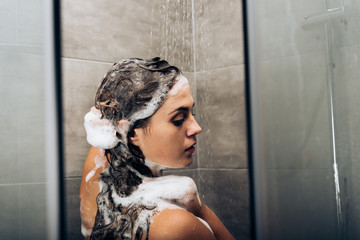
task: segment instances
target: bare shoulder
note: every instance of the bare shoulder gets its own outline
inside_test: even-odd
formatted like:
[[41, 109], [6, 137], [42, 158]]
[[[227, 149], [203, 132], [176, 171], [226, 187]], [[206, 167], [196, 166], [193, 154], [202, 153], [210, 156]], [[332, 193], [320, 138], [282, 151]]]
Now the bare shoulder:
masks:
[[99, 192], [99, 186], [98, 181], [100, 174], [104, 168], [106, 168], [108, 164], [105, 156], [101, 153], [99, 149], [92, 146], [84, 163], [81, 185], [80, 188], [80, 210], [82, 225], [82, 232], [86, 240], [86, 237], [90, 236], [96, 215], [97, 207], [96, 199]]
[[212, 232], [196, 217], [191, 213], [185, 210], [179, 209], [166, 209], [161, 211], [158, 215], [154, 216], [152, 224], [150, 226], [149, 236], [149, 240], [176, 240], [180, 239], [185, 240], [195, 239], [200, 240], [214, 240], [216, 239]]

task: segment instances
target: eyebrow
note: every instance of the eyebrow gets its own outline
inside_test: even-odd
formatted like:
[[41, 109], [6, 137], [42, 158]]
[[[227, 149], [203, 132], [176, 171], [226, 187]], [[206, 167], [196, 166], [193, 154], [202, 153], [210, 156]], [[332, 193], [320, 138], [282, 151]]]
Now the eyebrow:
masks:
[[[173, 114], [173, 113], [178, 111], [181, 112], [189, 112], [189, 108], [187, 107], [182, 107], [184, 106], [180, 107], [169, 113], [169, 115]], [[195, 104], [194, 102], [192, 106], [194, 109]]]

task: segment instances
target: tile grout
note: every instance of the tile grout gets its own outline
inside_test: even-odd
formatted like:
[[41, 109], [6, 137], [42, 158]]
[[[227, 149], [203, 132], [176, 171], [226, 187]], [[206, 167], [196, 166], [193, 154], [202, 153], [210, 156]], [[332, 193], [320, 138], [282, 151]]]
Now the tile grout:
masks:
[[68, 60], [70, 60], [82, 62], [96, 63], [107, 64], [112, 64], [115, 62], [111, 61], [107, 61], [95, 60], [88, 59], [76, 58], [65, 57], [61, 57], [61, 59]]
[[239, 64], [231, 65], [219, 67], [214, 68], [205, 70], [197, 71], [198, 72], [193, 72], [191, 73], [196, 73], [198, 74], [210, 72], [210, 71], [223, 70], [231, 68], [233, 68], [241, 66], [245, 66], [245, 63], [241, 63]]

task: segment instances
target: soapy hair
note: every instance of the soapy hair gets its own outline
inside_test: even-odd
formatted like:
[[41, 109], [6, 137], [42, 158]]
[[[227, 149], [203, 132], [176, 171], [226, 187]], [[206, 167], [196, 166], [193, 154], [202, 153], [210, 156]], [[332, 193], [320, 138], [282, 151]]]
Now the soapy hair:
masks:
[[165, 61], [158, 58], [147, 60], [135, 58], [123, 60], [113, 65], [104, 76], [96, 94], [95, 101], [95, 107], [101, 111], [102, 117], [111, 121], [116, 126], [119, 120], [125, 120], [129, 122], [129, 126], [125, 137], [118, 133], [119, 142], [114, 148], [104, 150], [110, 166], [102, 172], [99, 179], [99, 183], [100, 191], [97, 198], [97, 212], [92, 232], [90, 239], [140, 239], [144, 234], [148, 238], [150, 219], [146, 219], [147, 225], [139, 224], [139, 215], [144, 209], [151, 210], [148, 206], [143, 206], [135, 202], [129, 206], [121, 206], [114, 201], [114, 196], [127, 197], [139, 187], [145, 177], [153, 177], [151, 170], [146, 166], [144, 157], [140, 149], [136, 146], [130, 143], [129, 138], [135, 128], [142, 128], [146, 127], [151, 117], [162, 104], [165, 100], [168, 93], [181, 73], [179, 69]]

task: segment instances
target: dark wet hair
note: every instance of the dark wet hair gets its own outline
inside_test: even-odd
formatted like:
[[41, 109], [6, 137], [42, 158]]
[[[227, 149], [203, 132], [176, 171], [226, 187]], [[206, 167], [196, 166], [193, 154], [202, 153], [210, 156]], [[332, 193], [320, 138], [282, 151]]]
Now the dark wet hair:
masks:
[[[148, 236], [149, 221], [148, 219], [147, 229], [143, 229], [136, 223], [139, 213], [145, 207], [135, 203], [126, 208], [123, 206], [119, 206], [113, 201], [112, 194], [114, 190], [119, 197], [128, 197], [142, 182], [141, 176], [153, 177], [151, 170], [144, 164], [144, 157], [140, 149], [128, 141], [135, 128], [141, 128], [146, 127], [151, 117], [162, 104], [165, 100], [168, 92], [172, 87], [181, 73], [177, 67], [169, 65], [167, 61], [157, 58], [146, 60], [135, 58], [126, 59], [114, 64], [105, 75], [98, 89], [95, 99], [95, 107], [101, 111], [103, 117], [111, 121], [116, 126], [119, 120], [127, 120], [131, 123], [125, 139], [124, 140], [120, 134], [116, 134], [121, 141], [113, 148], [104, 150], [110, 166], [102, 172], [100, 176], [99, 182], [101, 186], [97, 199], [97, 204], [98, 208], [92, 233], [89, 239], [140, 239], [144, 233]], [[148, 111], [151, 107], [152, 111]]]

